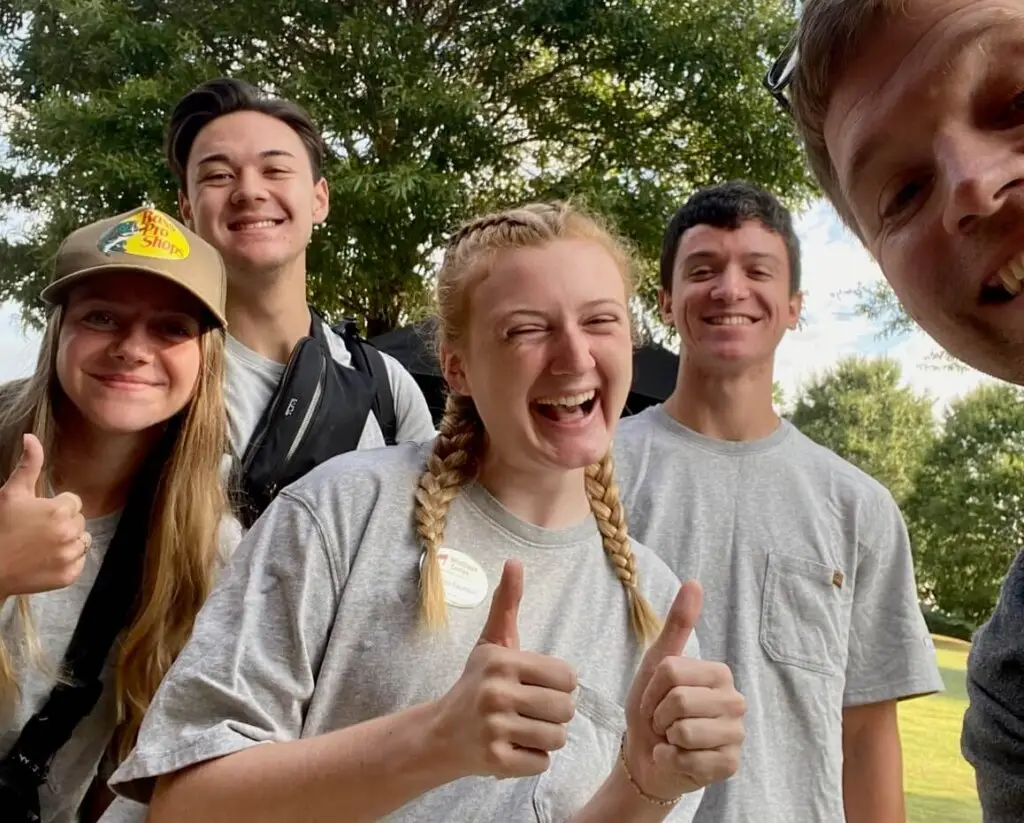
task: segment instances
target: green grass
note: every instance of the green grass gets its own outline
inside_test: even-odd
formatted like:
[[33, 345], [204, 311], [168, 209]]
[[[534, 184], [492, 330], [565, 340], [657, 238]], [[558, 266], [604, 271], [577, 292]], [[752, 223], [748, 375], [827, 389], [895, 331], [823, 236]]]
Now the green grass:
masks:
[[908, 823], [980, 823], [981, 817], [972, 770], [960, 753], [960, 735], [963, 715], [967, 705], [965, 675], [968, 644], [961, 641], [935, 637], [938, 661], [947, 691], [943, 694], [902, 702], [899, 710], [904, 759], [904, 781], [907, 801]]

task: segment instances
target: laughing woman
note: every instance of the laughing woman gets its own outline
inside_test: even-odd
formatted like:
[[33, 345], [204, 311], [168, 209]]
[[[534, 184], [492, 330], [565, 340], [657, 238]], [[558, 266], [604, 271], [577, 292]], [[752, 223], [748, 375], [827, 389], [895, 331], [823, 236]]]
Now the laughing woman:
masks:
[[226, 510], [219, 469], [226, 439], [222, 393], [225, 279], [218, 252], [172, 219], [156, 210], [140, 209], [77, 230], [63, 243], [56, 257], [56, 278], [42, 293], [51, 310], [34, 375], [0, 388], [0, 809], [5, 823], [63, 823], [94, 818], [100, 809], [87, 807], [87, 796], [106, 758], [116, 763], [132, 748], [144, 713], [162, 676], [187, 638], [219, 564]]
[[145, 718], [137, 748], [110, 781], [116, 790], [143, 800], [151, 796], [150, 823], [461, 821], [614, 823], [692, 820], [704, 785], [733, 774], [743, 733], [743, 703], [725, 666], [699, 660], [690, 634], [699, 612], [700, 587], [680, 583], [650, 551], [630, 543], [607, 452], [631, 382], [630, 267], [622, 246], [594, 220], [562, 204], [529, 207], [474, 220], [452, 238], [437, 282], [441, 361], [452, 394], [434, 442], [340, 456], [282, 492], [243, 542]]

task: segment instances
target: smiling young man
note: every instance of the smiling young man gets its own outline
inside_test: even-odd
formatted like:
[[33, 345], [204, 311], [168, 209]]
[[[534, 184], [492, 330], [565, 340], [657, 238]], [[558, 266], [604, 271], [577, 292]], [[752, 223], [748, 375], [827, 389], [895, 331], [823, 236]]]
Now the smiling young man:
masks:
[[[263, 431], [278, 418], [264, 418], [300, 340], [315, 331], [321, 334], [334, 361], [344, 369], [354, 367], [353, 356], [342, 337], [332, 332], [307, 306], [306, 252], [314, 227], [325, 222], [329, 207], [328, 184], [322, 172], [325, 150], [322, 138], [307, 114], [293, 102], [267, 97], [244, 81], [216, 78], [191, 91], [177, 104], [170, 119], [166, 160], [178, 181], [180, 211], [187, 225], [218, 249], [226, 265], [228, 284], [226, 315], [230, 332], [227, 343], [226, 395], [232, 455], [241, 464], [251, 441], [264, 442]], [[394, 432], [388, 432], [388, 441], [422, 441], [434, 437], [434, 428], [424, 396], [410, 374], [394, 358], [380, 352], [385, 373], [373, 375], [378, 391], [385, 380], [384, 414], [393, 410]], [[343, 374], [337, 392], [317, 395], [323, 404], [328, 396], [337, 406], [319, 412], [337, 424], [356, 427], [344, 440], [361, 449], [386, 445], [381, 421], [370, 410], [369, 392], [360, 393], [350, 374]], [[354, 418], [346, 419], [345, 403], [360, 396], [363, 404]]]
[[[794, 58], [781, 60], [770, 77], [774, 92], [791, 105], [815, 175], [847, 224], [860, 236], [910, 315], [947, 351], [979, 370], [1024, 386], [1024, 265], [1024, 4], [1018, 0], [806, 0]], [[963, 751], [975, 769], [986, 823], [1017, 823], [1024, 818], [1024, 555], [1017, 555], [992, 618], [975, 636], [968, 665], [969, 708], [964, 720]]]
[[741, 770], [733, 779], [708, 789], [697, 820], [708, 823], [893, 823], [905, 821], [896, 701], [943, 688], [917, 599], [910, 545], [901, 514], [889, 493], [878, 482], [804, 436], [772, 409], [774, 354], [786, 331], [796, 327], [801, 309], [799, 244], [789, 214], [771, 194], [741, 181], [699, 191], [675, 214], [665, 234], [661, 259], [661, 315], [681, 336], [680, 366], [675, 391], [664, 404], [622, 421], [616, 440], [617, 466], [632, 531], [683, 579], [696, 578], [707, 591], [700, 629], [705, 657], [728, 663], [749, 705]]

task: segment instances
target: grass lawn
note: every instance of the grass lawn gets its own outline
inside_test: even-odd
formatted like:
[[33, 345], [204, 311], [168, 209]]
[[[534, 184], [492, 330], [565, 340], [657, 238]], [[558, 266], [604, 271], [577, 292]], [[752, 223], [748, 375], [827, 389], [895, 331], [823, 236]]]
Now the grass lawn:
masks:
[[901, 703], [899, 711], [904, 758], [904, 777], [907, 799], [908, 823], [980, 823], [981, 819], [972, 769], [961, 757], [959, 742], [963, 715], [966, 708], [965, 674], [968, 644], [957, 640], [935, 637], [938, 661], [947, 691], [943, 694]]

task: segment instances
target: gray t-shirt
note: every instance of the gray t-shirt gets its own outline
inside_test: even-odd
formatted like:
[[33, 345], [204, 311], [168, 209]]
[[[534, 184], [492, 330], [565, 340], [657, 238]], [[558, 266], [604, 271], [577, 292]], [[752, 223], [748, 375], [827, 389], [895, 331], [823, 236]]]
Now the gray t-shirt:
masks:
[[910, 543], [900, 512], [888, 492], [875, 480], [809, 439], [785, 420], [771, 436], [755, 442], [725, 442], [704, 437], [678, 424], [660, 406], [623, 420], [615, 440], [617, 471], [632, 532], [659, 554], [682, 579], [695, 578], [705, 587], [704, 607], [699, 627], [703, 657], [729, 663], [738, 688], [748, 701], [747, 736], [738, 775], [708, 789], [697, 819], [703, 823], [835, 823], [844, 819], [842, 776], [842, 708], [943, 690], [933, 647], [917, 602]]
[[[229, 335], [226, 344], [226, 371], [224, 387], [231, 447], [235, 457], [241, 458], [284, 373], [285, 365], [268, 359], [249, 349]], [[397, 426], [396, 437], [398, 442], [422, 442], [434, 438], [435, 430], [426, 400], [411, 374], [394, 357], [382, 352], [393, 396]], [[357, 449], [368, 449], [385, 446], [383, 435], [372, 411], [368, 416]], [[324, 325], [325, 337], [334, 360], [343, 366], [352, 367], [351, 356], [342, 339]]]
[[[14, 665], [19, 674], [21, 697], [11, 722], [4, 725], [0, 737], [0, 757], [4, 756], [15, 743], [24, 725], [44, 704], [54, 685], [81, 611], [97, 576], [120, 517], [120, 512], [90, 520], [85, 523], [93, 542], [83, 570], [77, 579], [66, 588], [30, 595], [29, 600], [33, 620], [44, 656], [45, 669], [28, 664], [13, 641], [18, 624], [16, 598], [9, 598], [0, 609], [0, 630], [15, 654]], [[76, 823], [79, 809], [104, 757], [116, 726], [116, 708], [113, 689], [114, 662], [111, 658], [102, 672], [103, 691], [93, 710], [79, 723], [72, 737], [57, 753], [52, 764], [48, 781], [39, 791], [42, 823]]]
[[[625, 722], [622, 706], [643, 652], [630, 627], [627, 597], [603, 551], [593, 517], [569, 529], [548, 530], [525, 523], [506, 510], [478, 484], [469, 485], [451, 502], [444, 546], [470, 554], [487, 574], [486, 598], [476, 608], [449, 608], [449, 628], [431, 638], [418, 625], [418, 566], [421, 553], [413, 522], [414, 491], [431, 445], [408, 444], [373, 451], [350, 452], [326, 462], [283, 491], [249, 531], [226, 574], [200, 614], [190, 642], [162, 684], [144, 723], [136, 749], [110, 781], [117, 792], [147, 800], [155, 777], [263, 743], [316, 736], [441, 697], [456, 682], [480, 633], [505, 559], [515, 556], [524, 562], [525, 586], [519, 625], [522, 648], [560, 657], [575, 667], [580, 684], [567, 746], [553, 755], [549, 769], [541, 776], [511, 780], [466, 777], [421, 796], [385, 818], [392, 823], [564, 821], [587, 800], [612, 770]], [[641, 588], [658, 614], [664, 617], [679, 587], [678, 579], [648, 549], [635, 545]], [[691, 821], [702, 792], [695, 792], [679, 803], [670, 820]]]
[[[33, 621], [43, 650], [45, 669], [29, 665], [20, 657], [15, 656], [15, 667], [20, 673], [21, 698], [11, 722], [0, 729], [0, 757], [6, 754], [16, 741], [24, 725], [44, 704], [56, 682], [60, 667], [88, 596], [95, 582], [120, 518], [120, 511], [85, 522], [93, 542], [83, 570], [73, 583], [65, 588], [31, 595], [29, 599]], [[77, 823], [79, 809], [94, 778], [106, 773], [108, 751], [117, 721], [114, 687], [116, 652], [112, 651], [101, 675], [103, 690], [93, 710], [79, 722], [71, 738], [57, 753], [52, 764], [48, 781], [40, 790], [40, 809], [43, 823]], [[223, 520], [220, 533], [222, 559], [226, 559], [241, 537], [241, 528], [235, 518]], [[0, 609], [0, 632], [9, 638], [17, 622], [15, 598], [9, 598]], [[111, 812], [132, 815], [123, 819], [142, 821], [146, 808], [123, 801]], [[107, 823], [114, 823], [118, 818], [105, 816], [100, 819]]]

